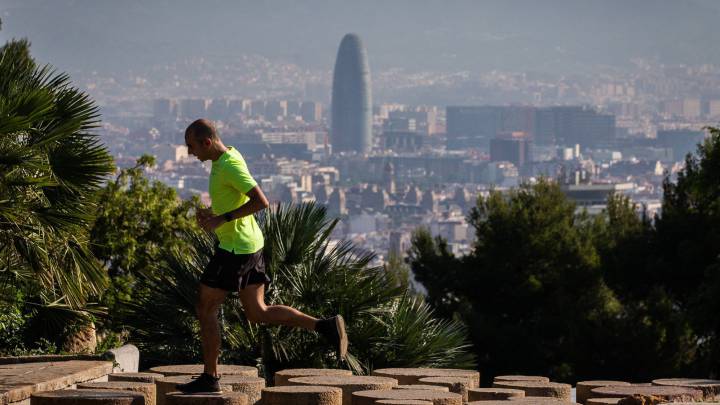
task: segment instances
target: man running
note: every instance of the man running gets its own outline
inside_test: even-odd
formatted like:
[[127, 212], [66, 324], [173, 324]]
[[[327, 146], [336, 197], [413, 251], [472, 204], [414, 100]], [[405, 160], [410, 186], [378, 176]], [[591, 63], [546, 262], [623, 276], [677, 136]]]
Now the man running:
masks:
[[278, 305], [266, 306], [264, 299], [265, 287], [272, 281], [266, 274], [263, 254], [264, 238], [253, 214], [268, 207], [268, 200], [251, 175], [241, 154], [232, 147], [226, 147], [220, 139], [212, 122], [205, 119], [198, 119], [188, 126], [185, 132], [185, 140], [189, 153], [201, 161], [212, 160], [212, 166], [209, 182], [209, 192], [212, 203], [211, 209], [200, 210], [197, 215], [198, 222], [203, 229], [216, 232], [218, 243], [214, 253], [200, 279], [198, 303], [196, 309], [200, 324], [204, 371], [196, 380], [176, 386], [179, 390], [187, 393], [200, 392], [220, 392], [217, 368], [220, 346], [220, 331], [218, 321], [218, 310], [229, 292], [237, 291], [246, 317], [250, 322], [299, 327], [309, 330], [315, 330], [336, 348], [339, 358], [345, 358], [348, 344], [343, 317], [339, 315], [330, 318], [319, 320], [288, 306]]

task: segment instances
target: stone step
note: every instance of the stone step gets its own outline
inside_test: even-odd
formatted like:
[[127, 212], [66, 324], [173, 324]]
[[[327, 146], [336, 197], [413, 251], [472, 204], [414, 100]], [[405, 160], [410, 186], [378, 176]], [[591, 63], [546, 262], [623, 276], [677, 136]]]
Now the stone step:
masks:
[[289, 385], [288, 380], [292, 378], [316, 376], [351, 376], [352, 374], [351, 370], [339, 369], [329, 369], [307, 368], [300, 368], [296, 369], [286, 369], [276, 372], [274, 376], [274, 386], [284, 386]]
[[480, 373], [474, 370], [454, 369], [432, 368], [386, 368], [384, 369], [377, 369], [372, 372], [372, 375], [392, 378], [397, 379], [400, 385], [406, 385], [417, 384], [420, 378], [429, 377], [461, 377], [471, 379], [474, 383], [474, 387], [479, 387], [480, 381]]
[[493, 388], [470, 388], [468, 391], [468, 402], [479, 401], [497, 401], [521, 398], [525, 396], [525, 392], [521, 390], [515, 389]]
[[[176, 392], [178, 391], [176, 387], [177, 384], [184, 384], [192, 381], [193, 379], [191, 375], [177, 375], [162, 378], [155, 381], [156, 389], [156, 405], [166, 405], [166, 395], [171, 392]], [[232, 392], [232, 386], [224, 384], [221, 378], [220, 388], [224, 392]]]
[[668, 386], [645, 386], [629, 385], [631, 386], [603, 387], [595, 388], [591, 390], [591, 397], [604, 397], [625, 398], [634, 396], [643, 397], [656, 397], [668, 402], [701, 401], [704, 395], [701, 390], [689, 388]]
[[178, 392], [171, 392], [166, 395], [166, 403], [169, 405], [248, 405], [248, 397], [245, 393], [235, 392], [211, 393], [204, 393], [186, 394]]
[[376, 390], [384, 390], [391, 389], [398, 384], [397, 380], [385, 377], [365, 376], [314, 376], [310, 377], [297, 377], [289, 379], [288, 382], [291, 385], [318, 386], [328, 386], [340, 388], [342, 391], [342, 405], [351, 405], [352, 401], [352, 393], [357, 391]]
[[336, 387], [324, 386], [277, 386], [263, 389], [262, 394], [262, 405], [342, 405], [342, 389]]
[[145, 405], [145, 398], [143, 394], [136, 392], [129, 391], [73, 389], [35, 393], [30, 397], [30, 405]]
[[409, 384], [407, 385], [398, 385], [392, 388], [394, 389], [403, 390], [433, 390], [438, 391], [449, 392], [449, 388], [443, 386], [428, 384]]
[[538, 397], [527, 396], [511, 400], [514, 405], [580, 405], [580, 404], [566, 400], [550, 397]]
[[498, 381], [493, 383], [493, 388], [502, 388], [519, 389], [524, 391], [526, 397], [547, 397], [560, 399], [564, 401], [571, 401], [572, 390], [572, 386], [568, 384], [551, 382], [527, 381]]
[[[184, 365], [173, 365], [152, 367], [149, 371], [155, 373], [161, 374], [167, 377], [169, 376], [188, 375], [198, 375], [204, 372], [204, 365], [200, 364], [186, 364]], [[258, 377], [258, 371], [255, 367], [235, 365], [218, 365], [218, 374], [222, 376], [225, 375], [238, 375], [254, 377]]]
[[248, 405], [260, 404], [262, 390], [266, 385], [265, 379], [258, 377], [254, 377], [235, 375], [226, 375], [221, 377], [219, 382], [223, 386], [230, 386], [233, 392], [238, 392], [245, 393], [248, 397]]
[[588, 381], [583, 381], [577, 382], [576, 387], [576, 402], [583, 404], [590, 398], [591, 392], [592, 389], [607, 386], [629, 386], [630, 383], [621, 381], [605, 380], [592, 380]]
[[617, 403], [623, 398], [605, 398], [600, 397], [596, 398], [588, 398], [586, 401], [586, 405], [617, 405]]
[[689, 388], [700, 389], [703, 393], [704, 399], [712, 401], [720, 399], [720, 380], [701, 379], [679, 378], [671, 378], [669, 379], [657, 379], [652, 381], [653, 385], [662, 386], [675, 386]]
[[91, 389], [106, 390], [129, 391], [141, 393], [145, 398], [145, 405], [156, 405], [156, 387], [154, 383], [120, 381], [109, 381], [107, 382], [98, 382], [77, 384], [77, 389]]
[[141, 382], [154, 383], [158, 379], [163, 377], [163, 375], [158, 373], [140, 372], [135, 373], [114, 373], [108, 375], [108, 381], [118, 381]]
[[471, 379], [460, 377], [424, 377], [419, 380], [420, 383], [447, 387], [449, 391], [460, 394], [463, 398], [463, 402], [468, 402], [468, 389], [473, 388], [474, 383]]
[[454, 393], [432, 390], [391, 389], [393, 390], [382, 390], [360, 391], [352, 393], [352, 405], [374, 405], [379, 400], [414, 400], [429, 401], [436, 405], [462, 405], [462, 396], [458, 394]]
[[410, 400], [406, 399], [404, 400], [377, 400], [375, 403], [378, 405], [430, 405], [434, 404], [430, 401], [416, 400]]
[[508, 381], [516, 382], [519, 381], [529, 381], [546, 382], [550, 382], [550, 379], [548, 377], [540, 376], [518, 375], [500, 375], [494, 377], [493, 382]]

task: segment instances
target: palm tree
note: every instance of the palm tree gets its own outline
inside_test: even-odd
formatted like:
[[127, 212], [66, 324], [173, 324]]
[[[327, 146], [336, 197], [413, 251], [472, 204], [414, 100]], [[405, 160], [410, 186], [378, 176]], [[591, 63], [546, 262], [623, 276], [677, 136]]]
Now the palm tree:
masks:
[[88, 299], [101, 293], [106, 285], [106, 274], [88, 249], [88, 229], [93, 219], [94, 195], [113, 168], [111, 157], [92, 132], [98, 122], [98, 109], [86, 94], [71, 86], [68, 75], [54, 72], [50, 66], [38, 66], [29, 55], [29, 42], [22, 40], [8, 42], [0, 51], [0, 305], [8, 305], [6, 297], [22, 295], [38, 314], [54, 314], [49, 318], [57, 323], [37, 322], [41, 329], [53, 329], [89, 308]]
[[[435, 320], [428, 306], [390, 280], [382, 267], [370, 266], [374, 255], [358, 252], [350, 242], [333, 243], [329, 238], [338, 220], [327, 218], [325, 208], [312, 203], [295, 205], [277, 205], [259, 218], [264, 232], [268, 271], [274, 281], [266, 295], [267, 303], [282, 303], [319, 317], [342, 314], [347, 322], [351, 342], [348, 366], [360, 375], [374, 368], [392, 366], [470, 367], [475, 365], [463, 326], [455, 322]], [[143, 280], [151, 293], [127, 304], [127, 323], [146, 360], [157, 362], [199, 361], [197, 328], [193, 313], [197, 280], [212, 251], [213, 241], [210, 235], [188, 232], [188, 251], [168, 253], [165, 270]], [[278, 369], [290, 367], [335, 367], [339, 362], [315, 334], [293, 328], [257, 326], [247, 323], [237, 298], [232, 298], [224, 305], [221, 315], [224, 343], [223, 361], [259, 365], [269, 378]]]

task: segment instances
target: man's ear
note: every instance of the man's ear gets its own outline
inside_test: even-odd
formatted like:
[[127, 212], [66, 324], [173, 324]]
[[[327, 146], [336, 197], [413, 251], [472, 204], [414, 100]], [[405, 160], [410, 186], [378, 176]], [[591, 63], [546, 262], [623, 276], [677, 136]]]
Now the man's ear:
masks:
[[203, 144], [205, 147], [209, 147], [212, 143], [212, 140], [209, 138], [203, 138]]

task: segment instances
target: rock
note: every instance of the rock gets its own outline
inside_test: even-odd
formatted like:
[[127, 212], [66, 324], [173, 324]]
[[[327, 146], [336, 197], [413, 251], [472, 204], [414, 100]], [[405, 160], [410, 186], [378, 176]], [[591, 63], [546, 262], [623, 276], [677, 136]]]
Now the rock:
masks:
[[550, 382], [550, 379], [548, 377], [540, 376], [515, 375], [501, 375], [499, 376], [495, 376], [493, 380], [494, 382], [505, 381], [511, 381], [515, 382], [520, 381], [529, 381], [546, 382]]
[[414, 400], [404, 400], [377, 400], [374, 404], [383, 405], [430, 405], [434, 404], [430, 401]]
[[463, 402], [468, 402], [468, 389], [473, 388], [474, 383], [471, 379], [460, 377], [424, 377], [419, 380], [420, 383], [447, 387], [449, 391], [460, 394], [463, 398]]
[[588, 398], [586, 404], [587, 405], [617, 405], [617, 403], [623, 398], [603, 398], [597, 397], [599, 398]]
[[138, 373], [114, 373], [108, 375], [108, 381], [122, 381], [139, 382], [143, 382], [154, 383], [158, 379], [163, 377], [163, 374], [153, 373], [142, 372]]
[[[177, 384], [182, 384], [187, 383], [193, 380], [192, 375], [178, 375], [174, 376], [164, 377], [155, 381], [156, 389], [156, 405], [166, 405], [166, 395], [169, 393], [178, 391], [176, 387]], [[222, 377], [220, 383], [221, 390], [224, 392], [232, 392], [232, 386], [224, 384]]]
[[392, 388], [394, 389], [403, 390], [433, 390], [438, 391], [449, 392], [449, 388], [438, 385], [424, 384], [409, 384], [407, 385], [398, 385]]
[[232, 392], [240, 392], [245, 393], [248, 397], [248, 405], [254, 405], [260, 403], [262, 389], [265, 388], [266, 384], [264, 379], [259, 377], [254, 377], [234, 375], [221, 376], [220, 383], [222, 385], [231, 387]]
[[705, 400], [715, 400], [720, 399], [720, 380], [700, 379], [678, 378], [672, 378], [670, 379], [658, 379], [652, 381], [653, 385], [662, 386], [674, 386], [697, 389], [700, 389], [703, 393]]
[[702, 400], [703, 395], [702, 391], [690, 388], [666, 386], [645, 386], [631, 385], [629, 386], [612, 386], [595, 388], [591, 390], [591, 397], [620, 398], [624, 398], [636, 396], [639, 397], [632, 400], [636, 403], [641, 403], [657, 401], [665, 402], [698, 401]]

